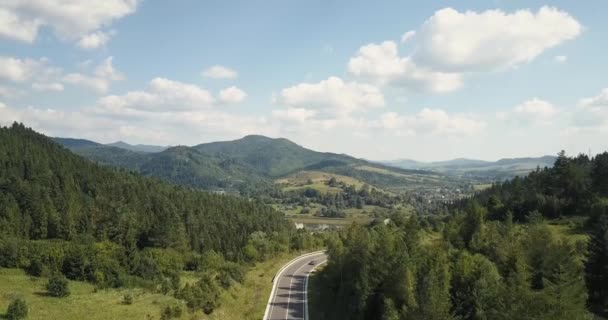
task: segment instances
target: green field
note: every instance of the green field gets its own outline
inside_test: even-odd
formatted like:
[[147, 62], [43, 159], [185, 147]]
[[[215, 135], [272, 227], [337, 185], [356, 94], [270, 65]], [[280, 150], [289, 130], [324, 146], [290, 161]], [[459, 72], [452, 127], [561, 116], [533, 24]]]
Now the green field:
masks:
[[354, 187], [358, 190], [366, 183], [355, 178], [337, 174], [317, 171], [301, 171], [299, 172], [274, 181], [278, 185], [285, 191], [291, 191], [309, 188], [315, 189], [323, 193], [336, 193], [343, 190], [339, 187], [332, 187], [327, 184], [330, 179], [333, 178], [339, 183], [343, 183], [346, 185], [350, 185]]
[[[95, 320], [118, 319], [160, 319], [161, 310], [164, 306], [184, 303], [175, 298], [157, 293], [149, 293], [141, 289], [109, 289], [96, 291], [93, 285], [84, 282], [70, 281], [69, 287], [71, 292], [70, 296], [63, 298], [56, 298], [48, 296], [45, 288], [46, 278], [39, 278], [26, 275], [23, 270], [0, 268], [0, 319], [3, 319], [9, 303], [15, 297], [21, 297], [26, 300], [29, 311], [28, 320], [65, 320], [78, 319]], [[184, 311], [180, 319], [198, 319], [237, 320], [258, 319], [262, 318], [266, 304], [272, 286], [271, 279], [281, 266], [300, 253], [283, 255], [265, 262], [257, 264], [249, 269], [242, 284], [236, 284], [221, 294], [219, 307], [210, 315], [205, 315], [201, 313], [192, 314], [187, 312], [187, 308], [183, 306]], [[196, 282], [197, 278], [195, 273], [185, 271], [181, 276], [183, 284]], [[122, 304], [122, 298], [127, 293], [131, 293], [134, 298], [133, 304], [129, 305]]]
[[[146, 293], [142, 289], [100, 290], [96, 292], [93, 285], [82, 282], [70, 281], [69, 287], [72, 295], [64, 298], [56, 298], [48, 296], [45, 289], [46, 279], [28, 276], [21, 269], [0, 269], [0, 313], [4, 314], [13, 297], [22, 297], [26, 300], [29, 310], [28, 320], [49, 320], [80, 319], [92, 320], [119, 319], [146, 319], [147, 314], [158, 320], [162, 308], [167, 305], [181, 303], [172, 297], [159, 294]], [[132, 305], [125, 305], [121, 303], [124, 293], [132, 293], [134, 298]], [[187, 312], [184, 312], [181, 319], [188, 319]]]

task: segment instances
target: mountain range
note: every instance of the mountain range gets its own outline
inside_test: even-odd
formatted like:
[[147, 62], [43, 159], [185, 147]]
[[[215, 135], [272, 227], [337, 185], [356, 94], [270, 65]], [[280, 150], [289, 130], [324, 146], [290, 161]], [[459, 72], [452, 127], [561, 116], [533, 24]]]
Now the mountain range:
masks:
[[388, 161], [381, 161], [382, 164], [406, 169], [425, 170], [437, 172], [449, 175], [458, 175], [499, 178], [507, 178], [519, 175], [524, 175], [538, 168], [551, 167], [555, 161], [555, 156], [548, 155], [540, 157], [506, 158], [495, 161], [489, 161], [461, 158], [446, 161], [428, 162], [421, 162], [409, 159], [403, 159]]
[[[190, 147], [186, 146], [169, 147], [159, 152], [146, 152], [125, 143], [103, 144], [88, 140], [67, 138], [54, 138], [54, 140], [75, 153], [102, 164], [120, 167], [129, 170], [138, 172], [144, 175], [157, 177], [174, 183], [202, 189], [213, 190], [219, 189], [238, 192], [242, 194], [252, 194], [271, 191], [274, 187], [274, 180], [294, 173], [311, 170], [339, 174], [355, 178], [370, 184], [386, 188], [394, 188], [413, 184], [425, 177], [427, 182], [437, 178], [437, 174], [422, 170], [397, 168], [341, 154], [312, 151], [284, 138], [272, 138], [256, 135], [250, 135], [237, 140], [206, 143]], [[146, 150], [159, 150], [160, 147], [147, 146]]]

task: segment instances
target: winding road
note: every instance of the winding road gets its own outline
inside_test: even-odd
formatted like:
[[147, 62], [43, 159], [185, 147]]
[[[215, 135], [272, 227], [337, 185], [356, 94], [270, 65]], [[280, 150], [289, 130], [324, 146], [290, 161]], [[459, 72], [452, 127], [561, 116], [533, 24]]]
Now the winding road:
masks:
[[308, 283], [308, 277], [315, 268], [327, 261], [327, 255], [322, 251], [303, 255], [293, 260], [280, 269], [274, 279], [273, 287], [266, 309], [263, 320], [281, 320], [308, 319], [307, 291]]

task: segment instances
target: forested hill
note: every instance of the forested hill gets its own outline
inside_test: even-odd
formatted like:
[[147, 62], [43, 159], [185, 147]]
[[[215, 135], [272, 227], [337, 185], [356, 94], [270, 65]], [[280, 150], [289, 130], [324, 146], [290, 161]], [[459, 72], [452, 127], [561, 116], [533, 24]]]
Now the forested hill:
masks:
[[0, 235], [29, 239], [59, 239], [70, 240], [80, 235], [89, 235], [100, 241], [108, 240], [129, 248], [159, 247], [198, 251], [215, 250], [235, 259], [241, 256], [251, 234], [258, 231], [270, 234], [274, 232], [284, 232], [289, 228], [280, 213], [266, 206], [242, 199], [192, 191], [153, 179], [98, 165], [72, 153], [48, 138], [18, 124], [14, 124], [11, 128], [0, 128]]
[[203, 153], [237, 160], [246, 163], [267, 175], [271, 177], [279, 177], [313, 166], [317, 168], [361, 164], [366, 164], [366, 161], [360, 160], [347, 155], [340, 154], [319, 152], [307, 149], [293, 142], [283, 138], [275, 139], [257, 135], [250, 135], [237, 140], [231, 141], [215, 142], [197, 145], [192, 148]]
[[503, 182], [451, 207], [447, 216], [407, 217], [401, 214], [392, 215], [390, 225], [381, 224], [367, 228], [354, 226], [342, 232], [329, 246], [329, 262], [314, 284], [320, 291], [319, 296], [310, 300], [317, 301], [319, 313], [313, 316], [318, 319], [472, 319], [593, 319], [591, 312], [604, 317], [608, 314], [608, 152], [589, 158], [586, 154], [568, 158], [562, 151], [557, 158], [553, 167], [535, 171], [526, 177]]
[[79, 139], [55, 138], [55, 140], [78, 154], [100, 163], [124, 168], [138, 172], [144, 175], [158, 177], [177, 184], [210, 190], [219, 189], [238, 192], [242, 195], [250, 195], [269, 194], [274, 191], [273, 180], [298, 172], [312, 170], [339, 174], [359, 179], [378, 187], [402, 187], [426, 177], [438, 179], [436, 173], [431, 177], [429, 172], [396, 168], [372, 163], [346, 155], [313, 151], [282, 138], [275, 139], [262, 136], [247, 136], [239, 140], [208, 143], [190, 147], [184, 146], [172, 147], [157, 153], [149, 153], [137, 152]]
[[591, 158], [583, 154], [573, 157], [569, 157], [562, 151], [555, 161], [553, 167], [535, 170], [525, 177], [518, 177], [498, 184], [477, 194], [472, 200], [466, 200], [456, 206], [467, 206], [470, 201], [475, 201], [488, 208], [490, 219], [502, 220], [507, 214], [511, 213], [516, 221], [526, 222], [531, 212], [538, 212], [548, 219], [579, 215], [588, 216], [597, 200], [608, 196], [608, 152], [603, 153]]

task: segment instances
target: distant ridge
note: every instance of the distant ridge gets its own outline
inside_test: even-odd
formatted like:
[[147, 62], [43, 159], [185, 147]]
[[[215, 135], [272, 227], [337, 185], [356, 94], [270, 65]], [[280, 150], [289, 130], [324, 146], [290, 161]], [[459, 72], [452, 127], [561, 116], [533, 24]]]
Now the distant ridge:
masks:
[[[63, 138], [55, 138], [56, 142], [60, 143], [74, 152], [102, 164], [120, 167], [139, 172], [144, 175], [157, 177], [177, 184], [209, 190], [229, 190], [244, 194], [263, 193], [275, 189], [274, 180], [297, 172], [312, 170], [339, 174], [359, 179], [371, 185], [389, 188], [406, 186], [419, 181], [425, 181], [420, 178], [438, 174], [426, 171], [403, 169], [375, 163], [342, 154], [314, 151], [303, 147], [285, 138], [273, 138], [257, 135], [250, 135], [236, 140], [205, 143], [191, 147], [185, 146], [168, 147], [159, 152], [147, 152], [123, 142], [118, 142], [107, 145], [75, 139]], [[146, 148], [147, 151], [159, 149]]]
[[152, 153], [156, 153], [161, 152], [167, 149], [168, 147], [163, 146], [151, 145], [144, 145], [142, 144], [132, 145], [122, 141], [117, 141], [117, 142], [106, 144], [106, 145], [120, 148], [132, 151], [139, 152]]
[[556, 157], [547, 155], [540, 157], [504, 158], [493, 162], [489, 161], [461, 158], [446, 161], [428, 162], [421, 162], [409, 159], [403, 159], [380, 162], [386, 165], [407, 169], [428, 170], [447, 174], [458, 175], [468, 174], [478, 176], [493, 176], [501, 178], [506, 178], [520, 175], [524, 175], [534, 170], [538, 167], [552, 167]]

